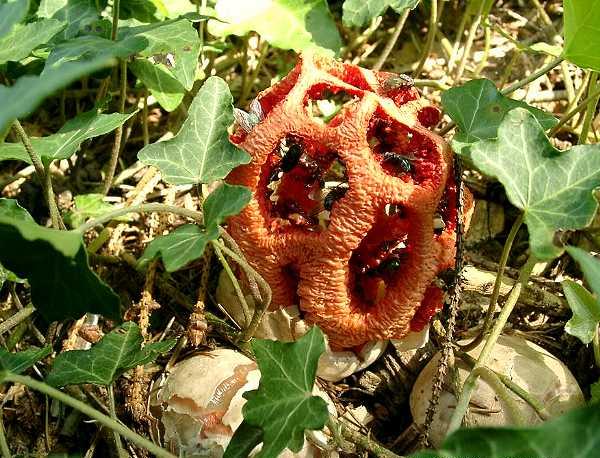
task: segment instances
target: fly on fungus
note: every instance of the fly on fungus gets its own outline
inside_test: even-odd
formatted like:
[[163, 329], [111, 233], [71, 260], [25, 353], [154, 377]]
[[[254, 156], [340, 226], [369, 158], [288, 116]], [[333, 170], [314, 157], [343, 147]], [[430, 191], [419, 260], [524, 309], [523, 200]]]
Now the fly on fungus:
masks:
[[[240, 214], [229, 219], [229, 229], [249, 262], [269, 283], [273, 292], [273, 310], [298, 305], [305, 321], [319, 325], [327, 334], [334, 349], [349, 349], [375, 340], [401, 339], [413, 331], [420, 331], [443, 305], [444, 293], [436, 284], [437, 275], [454, 266], [457, 219], [456, 187], [452, 167], [452, 152], [444, 140], [428, 129], [439, 122], [440, 112], [423, 99], [407, 79], [387, 72], [376, 72], [323, 57], [305, 54], [285, 78], [258, 95], [252, 111], [261, 113], [250, 121], [240, 117], [230, 140], [250, 154], [253, 162], [236, 168], [227, 179], [230, 183], [248, 186], [253, 190], [253, 199]], [[313, 101], [343, 92], [353, 97], [327, 122], [312, 115]], [[329, 223], [325, 225], [315, 215], [328, 212]], [[287, 149], [282, 156], [282, 141]]]

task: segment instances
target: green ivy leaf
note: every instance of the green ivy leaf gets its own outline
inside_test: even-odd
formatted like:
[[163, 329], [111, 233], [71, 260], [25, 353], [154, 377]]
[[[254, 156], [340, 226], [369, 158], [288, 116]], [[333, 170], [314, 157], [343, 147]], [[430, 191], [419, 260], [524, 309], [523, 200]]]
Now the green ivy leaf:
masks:
[[128, 0], [122, 4], [120, 11], [120, 19], [128, 19], [133, 18], [143, 22], [153, 22], [165, 18], [168, 13], [165, 6], [161, 0]]
[[9, 33], [15, 25], [21, 22], [28, 12], [29, 6], [29, 0], [16, 0], [12, 2], [0, 4], [0, 38]]
[[600, 304], [593, 296], [593, 295], [582, 286], [570, 280], [563, 280], [562, 286], [565, 296], [572, 311], [573, 315], [569, 321], [565, 324], [565, 331], [569, 334], [578, 338], [583, 344], [589, 344], [593, 339], [594, 335], [597, 331], [600, 320]]
[[461, 86], [450, 89], [442, 93], [441, 100], [445, 111], [456, 123], [459, 129], [455, 135], [452, 142], [453, 149], [459, 154], [469, 157], [471, 146], [478, 141], [492, 139], [497, 137], [500, 124], [509, 111], [515, 108], [523, 108], [532, 113], [545, 130], [557, 124], [558, 120], [551, 114], [533, 107], [521, 101], [514, 100], [503, 95], [497, 89], [492, 81], [485, 79], [479, 79], [470, 81]]
[[590, 388], [591, 396], [590, 403], [593, 404], [600, 402], [600, 380], [591, 385]]
[[164, 180], [174, 185], [207, 183], [224, 178], [236, 166], [249, 162], [250, 158], [247, 153], [230, 143], [227, 130], [233, 123], [233, 99], [226, 83], [220, 78], [214, 76], [208, 78], [194, 99], [189, 109], [189, 114], [177, 135], [171, 139], [146, 146], [137, 154], [140, 162], [158, 167]]
[[259, 33], [262, 38], [274, 46], [283, 49], [291, 49], [297, 52], [301, 52], [311, 49], [321, 49], [336, 53], [340, 50], [342, 43], [338, 30], [325, 0], [273, 0], [268, 2], [257, 0], [246, 0], [242, 2], [235, 0], [217, 0], [215, 7], [218, 20], [210, 20], [207, 27], [211, 34], [218, 36], [236, 35], [243, 36], [252, 31]]
[[[109, 133], [135, 115], [137, 111], [126, 114], [115, 113], [109, 114], [101, 114], [96, 110], [91, 110], [71, 119], [55, 134], [44, 137], [32, 137], [31, 142], [35, 151], [46, 163], [56, 160], [68, 158], [74, 154], [85, 140]], [[13, 159], [32, 163], [22, 143], [2, 143], [0, 147], [0, 161]]]
[[[105, 201], [103, 194], [92, 194], [79, 195], [74, 197], [74, 209], [65, 214], [64, 219], [67, 224], [74, 229], [78, 228], [82, 224], [90, 218], [97, 218], [114, 209], [113, 205]], [[128, 221], [129, 219], [126, 215], [115, 219], [118, 221]]]
[[138, 325], [132, 322], [125, 322], [119, 327], [107, 334], [97, 343], [88, 350], [73, 350], [60, 353], [56, 358], [51, 370], [46, 379], [46, 383], [58, 387], [68, 385], [90, 383], [100, 385], [109, 385], [125, 372], [137, 366], [146, 364], [154, 360], [160, 355], [170, 350], [176, 342], [175, 340], [168, 340], [146, 344], [142, 347], [143, 339]]
[[113, 59], [107, 58], [99, 58], [94, 60], [79, 62], [71, 62], [49, 70], [41, 76], [34, 76], [30, 75], [19, 78], [11, 87], [0, 85], [0, 98], [3, 102], [2, 110], [0, 110], [0, 139], [2, 138], [2, 134], [13, 120], [29, 115], [45, 98], [74, 81], [84, 76], [111, 65], [114, 63]]
[[0, 217], [12, 218], [17, 220], [29, 222], [34, 222], [34, 220], [27, 210], [20, 206], [18, 202], [14, 199], [0, 198]]
[[251, 193], [249, 189], [243, 186], [229, 185], [224, 183], [207, 197], [203, 205], [203, 209], [205, 229], [201, 229], [198, 225], [192, 224], [183, 225], [167, 235], [161, 236], [151, 241], [139, 260], [139, 266], [143, 268], [152, 260], [158, 256], [162, 257], [163, 262], [167, 271], [172, 272], [180, 269], [186, 265], [202, 256], [207, 243], [219, 237], [218, 227], [228, 217], [239, 213], [250, 201]]
[[564, 0], [564, 57], [581, 68], [588, 68], [596, 71], [600, 71], [600, 55], [597, 50], [600, 49], [600, 0]]
[[[225, 453], [224, 458], [241, 457], [240, 450], [248, 450], [253, 445], [247, 441], [263, 442], [262, 450], [255, 457], [260, 458], [276, 458], [286, 447], [296, 453], [303, 447], [305, 430], [318, 430], [323, 428], [329, 416], [326, 403], [322, 398], [312, 395], [318, 361], [325, 348], [324, 336], [320, 329], [315, 326], [298, 341], [290, 343], [253, 339], [252, 346], [261, 374], [259, 389], [248, 392], [243, 395], [248, 401], [243, 408], [244, 419], [241, 426], [235, 433]], [[263, 430], [260, 438], [255, 428]]]
[[473, 428], [459, 429], [448, 437], [439, 451], [425, 451], [414, 454], [410, 458], [448, 458], [453, 457], [502, 458], [538, 458], [561, 457], [593, 458], [597, 457], [600, 444], [600, 436], [596, 433], [600, 427], [600, 406], [597, 404], [573, 410], [558, 418], [546, 422], [536, 427], [522, 428], [514, 427], [492, 428]]
[[580, 248], [569, 246], [565, 249], [573, 259], [578, 262], [586, 280], [596, 297], [600, 299], [600, 261], [590, 254]]
[[146, 40], [140, 37], [130, 37], [123, 40], [115, 41], [95, 35], [86, 35], [69, 40], [59, 44], [52, 49], [46, 61], [43, 74], [51, 68], [62, 65], [67, 62], [76, 62], [93, 59], [111, 57], [126, 58], [144, 49], [148, 44]]
[[[12, 218], [17, 220], [24, 221], [34, 222], [34, 220], [27, 210], [20, 206], [15, 199], [0, 198], [0, 217]], [[25, 281], [19, 278], [12, 272], [5, 268], [0, 263], [0, 290], [6, 281], [21, 283]]]
[[366, 25], [373, 19], [378, 16], [383, 15], [389, 7], [399, 14], [403, 13], [407, 9], [414, 9], [418, 4], [420, 0], [345, 0], [343, 7], [343, 24], [349, 27], [362, 27]]
[[7, 268], [22, 278], [27, 278], [31, 287], [32, 302], [41, 315], [49, 322], [69, 318], [78, 318], [86, 312], [102, 314], [112, 319], [120, 320], [119, 298], [89, 267], [87, 256], [81, 233], [73, 231], [60, 231], [39, 226], [33, 222], [0, 216], [0, 262]]
[[85, 31], [85, 27], [97, 21], [100, 17], [98, 10], [96, 9], [95, 0], [41, 0], [37, 15], [42, 18], [51, 18], [63, 21], [68, 24], [62, 33], [61, 38], [66, 40], [75, 37]]
[[35, 363], [52, 353], [52, 345], [48, 345], [42, 348], [35, 348], [33, 347], [23, 351], [12, 353], [0, 347], [0, 369], [4, 371], [8, 371], [14, 374], [19, 374], [35, 364]]
[[507, 113], [498, 130], [498, 139], [481, 141], [473, 145], [471, 155], [473, 163], [482, 172], [497, 179], [503, 184], [510, 202], [524, 212], [524, 220], [528, 227], [532, 253], [541, 260], [549, 260], [559, 255], [563, 249], [553, 245], [554, 232], [558, 230], [574, 230], [584, 227], [590, 223], [598, 207], [598, 203], [593, 195], [593, 190], [600, 185], [600, 145], [581, 145], [562, 152], [553, 147], [535, 116], [525, 109], [517, 108]]
[[31, 52], [39, 46], [46, 43], [66, 26], [65, 22], [52, 19], [48, 19], [27, 24], [15, 26], [8, 34], [0, 38], [0, 65], [10, 61], [18, 62], [31, 54]]
[[[146, 46], [138, 53], [143, 57], [152, 58], [155, 62], [165, 61], [171, 66], [164, 68], [187, 90], [191, 90], [196, 79], [198, 63], [201, 45], [197, 31], [188, 19], [176, 19], [154, 24], [137, 27], [123, 27], [119, 32], [119, 40], [126, 43], [133, 40], [146, 42]], [[169, 61], [166, 56], [170, 55]]]
[[129, 64], [129, 68], [151, 93], [162, 107], [167, 111], [172, 112], [179, 106], [185, 94], [185, 89], [181, 84], [171, 73], [165, 65], [161, 63], [153, 63], [145, 59], [137, 59]]

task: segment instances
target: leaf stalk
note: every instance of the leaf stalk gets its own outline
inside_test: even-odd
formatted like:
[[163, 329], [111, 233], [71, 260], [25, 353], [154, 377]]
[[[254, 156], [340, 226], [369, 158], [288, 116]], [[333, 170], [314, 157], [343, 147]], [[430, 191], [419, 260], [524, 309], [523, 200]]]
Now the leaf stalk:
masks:
[[64, 404], [77, 410], [104, 426], [117, 432], [122, 436], [139, 446], [145, 449], [158, 458], [176, 458], [175, 456], [147, 439], [136, 433], [121, 423], [102, 413], [85, 403], [72, 397], [65, 393], [42, 382], [36, 380], [28, 376], [17, 375], [9, 372], [3, 374], [2, 382], [6, 382], [19, 383], [49, 396]]
[[475, 388], [479, 374], [478, 369], [486, 366], [490, 359], [493, 348], [517, 302], [521, 292], [527, 283], [537, 259], [531, 254], [525, 265], [521, 268], [518, 280], [511, 291], [477, 360], [471, 372], [465, 381], [462, 392], [459, 398], [449, 424], [448, 433], [451, 433], [459, 428], [465, 415], [467, 412], [471, 397]]

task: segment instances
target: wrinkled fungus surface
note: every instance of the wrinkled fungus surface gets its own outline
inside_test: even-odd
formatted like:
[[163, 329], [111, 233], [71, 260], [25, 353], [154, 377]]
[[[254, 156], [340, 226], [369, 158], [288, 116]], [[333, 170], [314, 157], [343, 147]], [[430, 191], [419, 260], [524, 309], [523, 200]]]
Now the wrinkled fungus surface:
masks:
[[321, 57], [304, 55], [293, 70], [281, 81], [258, 95], [262, 120], [250, 130], [237, 125], [230, 140], [252, 155], [252, 162], [233, 171], [228, 178], [229, 182], [250, 187], [253, 191], [252, 201], [241, 213], [229, 220], [230, 231], [251, 263], [272, 286], [274, 308], [298, 304], [306, 321], [319, 325], [328, 335], [334, 348], [350, 348], [372, 340], [404, 337], [409, 331], [420, 331], [443, 305], [443, 294], [436, 276], [454, 265], [456, 229], [456, 189], [452, 169], [452, 153], [444, 140], [427, 129], [439, 122], [440, 112], [420, 97], [417, 90], [392, 73], [375, 72]]

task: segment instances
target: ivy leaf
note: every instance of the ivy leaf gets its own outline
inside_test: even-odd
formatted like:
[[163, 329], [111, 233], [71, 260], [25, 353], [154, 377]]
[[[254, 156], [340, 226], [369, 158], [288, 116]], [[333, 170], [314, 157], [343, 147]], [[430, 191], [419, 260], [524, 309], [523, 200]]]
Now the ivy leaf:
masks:
[[115, 41], [95, 35], [86, 35], [66, 41], [55, 46], [50, 53], [46, 61], [43, 74], [49, 69], [53, 67], [59, 66], [67, 62], [80, 61], [110, 57], [126, 58], [144, 49], [148, 44], [146, 40], [140, 37], [130, 37], [123, 40]]
[[32, 302], [41, 315], [49, 322], [70, 318], [78, 318], [86, 312], [102, 314], [111, 319], [120, 320], [119, 298], [89, 267], [87, 256], [81, 233], [73, 231], [61, 231], [42, 227], [31, 221], [26, 221], [0, 216], [0, 262], [7, 268], [22, 278], [27, 278], [31, 286]]
[[143, 57], [151, 58], [155, 64], [164, 60], [170, 67], [163, 66], [165, 70], [187, 90], [191, 90], [196, 79], [201, 43], [197, 31], [188, 19], [176, 19], [138, 27], [122, 27], [119, 32], [119, 41], [123, 43], [137, 43], [144, 42], [146, 46], [138, 53]]
[[[71, 119], [55, 134], [44, 137], [32, 137], [31, 142], [34, 150], [46, 163], [55, 160], [68, 158], [74, 154], [85, 140], [109, 133], [135, 115], [137, 111], [126, 114], [115, 113], [109, 114], [101, 114], [96, 110], [91, 110]], [[0, 161], [11, 159], [21, 160], [31, 164], [29, 156], [21, 143], [2, 143], [0, 147]]]
[[148, 246], [139, 260], [139, 266], [143, 268], [153, 259], [158, 256], [162, 257], [163, 262], [167, 271], [172, 272], [180, 269], [186, 265], [202, 256], [207, 243], [219, 237], [218, 226], [228, 217], [239, 213], [247, 204], [252, 196], [249, 189], [243, 186], [229, 185], [224, 183], [207, 197], [203, 205], [203, 209], [205, 229], [201, 229], [198, 225], [188, 224], [181, 226], [169, 234], [155, 238]]
[[48, 345], [42, 348], [35, 348], [33, 347], [26, 350], [15, 353], [12, 353], [0, 347], [0, 369], [4, 371], [8, 371], [14, 374], [19, 374], [35, 364], [35, 363], [52, 353], [52, 345]]
[[189, 109], [189, 114], [177, 135], [171, 139], [146, 146], [138, 154], [139, 161], [159, 168], [164, 180], [174, 185], [207, 183], [224, 178], [235, 167], [249, 162], [250, 158], [247, 153], [230, 143], [227, 130], [233, 122], [233, 99], [226, 83], [220, 78], [213, 76], [208, 78], [194, 99]]
[[544, 129], [548, 129], [557, 124], [558, 120], [550, 114], [529, 105], [524, 102], [515, 100], [502, 95], [491, 80], [479, 79], [470, 81], [461, 86], [450, 89], [442, 93], [441, 100], [445, 111], [456, 123], [459, 129], [452, 142], [453, 148], [458, 154], [462, 154], [469, 158], [471, 146], [478, 141], [492, 139], [497, 137], [500, 124], [510, 110], [521, 107], [528, 110], [538, 121]]
[[21, 77], [10, 87], [0, 85], [0, 98], [3, 102], [2, 110], [0, 110], [0, 139], [2, 134], [11, 122], [15, 119], [27, 116], [48, 96], [78, 79], [110, 65], [114, 63], [113, 59], [107, 58], [99, 58], [94, 60], [79, 62], [71, 62], [49, 70], [42, 76], [34, 76], [30, 75]]
[[580, 67], [600, 71], [600, 56], [598, 52], [600, 48], [600, 0], [564, 0], [564, 57], [573, 63]]
[[[23, 221], [35, 222], [27, 210], [20, 206], [15, 199], [0, 198], [0, 217], [5, 217]], [[21, 283], [25, 281], [19, 278], [12, 272], [5, 268], [0, 263], [0, 290], [6, 281]]]
[[129, 68], [135, 75], [153, 95], [161, 106], [167, 111], [172, 112], [179, 106], [185, 94], [185, 89], [181, 84], [171, 73], [163, 63], [152, 63], [145, 59], [137, 59], [129, 64]]
[[97, 21], [100, 16], [95, 4], [95, 0], [41, 0], [37, 15], [42, 18], [51, 18], [63, 21], [68, 25], [61, 34], [61, 38], [67, 40], [76, 36], [85, 31], [85, 27]]
[[[97, 218], [114, 209], [113, 205], [110, 204], [104, 200], [105, 195], [92, 193], [90, 194], [79, 195], [74, 197], [74, 209], [65, 214], [64, 220], [68, 225], [74, 229], [78, 228], [82, 224], [90, 218]], [[128, 221], [129, 219], [126, 215], [115, 219], [118, 221]]]
[[346, 0], [343, 5], [343, 24], [349, 27], [363, 27], [376, 17], [384, 14], [388, 7], [390, 7], [399, 14], [403, 13], [407, 9], [414, 9], [418, 4], [420, 0]]
[[414, 454], [410, 458], [438, 458], [461, 457], [494, 458], [538, 458], [561, 457], [594, 458], [598, 455], [597, 451], [600, 446], [600, 436], [596, 433], [600, 427], [600, 409], [598, 403], [587, 407], [572, 410], [560, 417], [543, 423], [537, 427], [467, 428], [458, 430], [450, 435], [438, 451], [425, 451]]
[[120, 19], [127, 19], [134, 18], [142, 22], [153, 22], [157, 20], [162, 19], [167, 16], [167, 11], [164, 4], [161, 0], [129, 0], [124, 2], [120, 10]]
[[592, 192], [600, 183], [600, 145], [581, 145], [562, 152], [553, 147], [536, 118], [527, 109], [515, 108], [508, 113], [499, 127], [497, 140], [479, 141], [473, 145], [471, 155], [474, 164], [482, 172], [497, 179], [503, 184], [510, 202], [524, 212], [524, 220], [528, 227], [532, 253], [541, 260], [549, 260], [559, 255], [562, 249], [553, 244], [554, 233], [558, 230], [575, 230], [586, 226], [591, 222], [598, 206]]
[[256, 458], [276, 458], [286, 447], [296, 453], [303, 447], [305, 430], [318, 430], [323, 428], [329, 416], [326, 403], [322, 398], [312, 395], [318, 361], [325, 348], [323, 332], [315, 326], [296, 342], [288, 343], [256, 339], [252, 341], [252, 346], [261, 374], [259, 389], [248, 392], [243, 395], [248, 401], [243, 408], [244, 419], [241, 426], [235, 433], [225, 453], [224, 458], [240, 457], [239, 450], [247, 450], [250, 446], [249, 441], [256, 441], [258, 436], [249, 426], [261, 429], [263, 446]]
[[52, 19], [47, 19], [23, 25], [20, 24], [16, 26], [6, 35], [0, 39], [0, 65], [10, 61], [17, 62], [30, 55], [31, 52], [39, 46], [46, 43], [66, 26], [65, 22]]
[[143, 338], [137, 324], [133, 322], [125, 322], [120, 326], [104, 336], [99, 342], [87, 350], [75, 350], [62, 352], [56, 358], [51, 370], [46, 379], [46, 383], [57, 387], [69, 385], [89, 383], [100, 385], [109, 385], [125, 372], [137, 366], [146, 364], [154, 360], [160, 355], [170, 350], [176, 342], [174, 339], [146, 344], [142, 348]]
[[338, 30], [325, 0], [272, 0], [267, 2], [260, 0], [246, 0], [242, 2], [235, 0], [217, 0], [215, 9], [218, 20], [211, 20], [208, 24], [208, 29], [211, 34], [218, 36], [236, 35], [243, 36], [252, 31], [259, 33], [262, 38], [274, 46], [283, 49], [290, 49], [300, 52], [316, 48], [336, 53], [340, 50], [342, 43]]
[[596, 297], [600, 299], [600, 261], [590, 254], [580, 248], [569, 246], [565, 249], [573, 259], [578, 262], [586, 280]]
[[600, 380], [591, 385], [590, 388], [591, 396], [590, 403], [594, 404], [600, 402]]
[[572, 311], [573, 315], [569, 321], [565, 324], [565, 331], [569, 334], [578, 338], [583, 344], [589, 344], [593, 339], [594, 335], [597, 331], [600, 320], [600, 303], [582, 286], [570, 280], [563, 280], [562, 285], [565, 296]]
[[15, 25], [21, 22], [26, 15], [29, 8], [29, 0], [16, 0], [12, 2], [0, 4], [0, 38], [10, 32]]
[[27, 210], [20, 206], [18, 202], [14, 199], [0, 198], [0, 217], [12, 218], [17, 220], [29, 222], [34, 222], [34, 220]]

